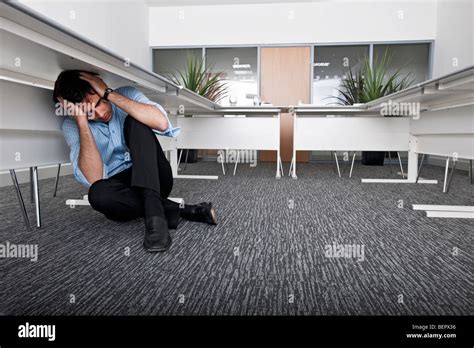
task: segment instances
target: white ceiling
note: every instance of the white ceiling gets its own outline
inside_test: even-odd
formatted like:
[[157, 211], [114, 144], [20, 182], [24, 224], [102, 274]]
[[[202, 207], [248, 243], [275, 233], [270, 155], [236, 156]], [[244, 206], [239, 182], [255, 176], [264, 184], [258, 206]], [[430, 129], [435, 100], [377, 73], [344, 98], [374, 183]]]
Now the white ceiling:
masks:
[[319, 2], [330, 1], [328, 0], [144, 0], [148, 5], [153, 7], [174, 6], [197, 6], [220, 5], [247, 4], [259, 4], [282, 3], [294, 3], [315, 2]]

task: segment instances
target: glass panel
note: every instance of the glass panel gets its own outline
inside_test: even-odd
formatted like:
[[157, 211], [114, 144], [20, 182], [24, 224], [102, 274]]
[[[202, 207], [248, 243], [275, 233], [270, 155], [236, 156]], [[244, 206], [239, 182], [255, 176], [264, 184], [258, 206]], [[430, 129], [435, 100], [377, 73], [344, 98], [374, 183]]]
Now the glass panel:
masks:
[[374, 45], [374, 62], [376, 63], [381, 59], [386, 49], [391, 59], [388, 72], [393, 73], [400, 69], [401, 76], [406, 76], [408, 73], [413, 80], [414, 78], [414, 83], [422, 82], [430, 78], [429, 75], [429, 43], [415, 44], [396, 44]]
[[159, 74], [166, 76], [169, 74], [177, 74], [177, 72], [184, 72], [186, 68], [187, 60], [188, 55], [192, 57], [202, 57], [202, 48], [193, 48], [191, 49], [153, 49], [153, 71]]
[[340, 96], [337, 90], [340, 86], [342, 80], [349, 71], [349, 68], [354, 73], [358, 71], [362, 68], [364, 61], [369, 55], [369, 45], [348, 45], [344, 46], [315, 46], [314, 57], [313, 91], [312, 104], [323, 105], [335, 104], [337, 101], [334, 97]]
[[212, 73], [223, 72], [223, 78], [228, 84], [228, 89], [227, 96], [218, 102], [221, 106], [240, 105], [245, 106], [254, 105], [254, 97], [258, 97], [257, 54], [257, 47], [245, 47], [243, 48], [206, 48], [206, 66], [211, 68]]

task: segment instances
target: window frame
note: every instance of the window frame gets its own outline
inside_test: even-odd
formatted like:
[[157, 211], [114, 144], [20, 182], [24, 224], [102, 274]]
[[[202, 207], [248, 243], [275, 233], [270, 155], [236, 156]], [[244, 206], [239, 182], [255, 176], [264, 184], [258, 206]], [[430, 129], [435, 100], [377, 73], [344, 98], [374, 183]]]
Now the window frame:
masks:
[[150, 46], [150, 70], [153, 71], [154, 62], [153, 59], [153, 51], [161, 49], [201, 49], [202, 51], [203, 63], [206, 64], [206, 48], [257, 48], [257, 89], [259, 96], [261, 93], [261, 86], [260, 82], [261, 78], [261, 61], [261, 48], [266, 47], [295, 47], [302, 46], [311, 48], [310, 53], [310, 59], [311, 63], [309, 67], [310, 73], [310, 84], [309, 88], [310, 94], [310, 103], [313, 103], [313, 92], [314, 70], [315, 63], [314, 62], [315, 51], [317, 47], [330, 46], [352, 46], [369, 45], [369, 55], [370, 65], [373, 66], [373, 53], [374, 45], [407, 44], [428, 44], [428, 79], [432, 79], [433, 63], [433, 58], [434, 40], [397, 40], [395, 41], [371, 41], [349, 42], [328, 42], [320, 43], [316, 42], [306, 43], [293, 43], [271, 44], [245, 44], [213, 45], [189, 45], [155, 46]]

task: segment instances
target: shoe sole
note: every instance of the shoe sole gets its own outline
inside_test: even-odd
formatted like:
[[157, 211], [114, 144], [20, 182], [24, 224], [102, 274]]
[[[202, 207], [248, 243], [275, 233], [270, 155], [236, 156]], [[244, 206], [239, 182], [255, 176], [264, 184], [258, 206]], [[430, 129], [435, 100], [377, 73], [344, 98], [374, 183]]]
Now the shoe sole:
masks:
[[171, 238], [170, 241], [165, 247], [157, 248], [152, 248], [154, 247], [148, 248], [144, 247], [145, 251], [150, 252], [162, 252], [167, 251], [170, 247], [172, 243], [172, 242]]
[[217, 220], [215, 211], [212, 207], [211, 209], [211, 214], [212, 220], [212, 224], [217, 225]]

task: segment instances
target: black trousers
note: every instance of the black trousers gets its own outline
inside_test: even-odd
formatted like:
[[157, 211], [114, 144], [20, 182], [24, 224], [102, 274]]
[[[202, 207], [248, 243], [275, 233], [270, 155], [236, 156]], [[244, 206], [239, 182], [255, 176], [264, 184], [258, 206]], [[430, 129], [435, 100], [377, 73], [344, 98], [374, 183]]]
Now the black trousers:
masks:
[[98, 180], [91, 185], [88, 192], [88, 199], [93, 209], [102, 213], [109, 219], [119, 221], [125, 221], [144, 216], [144, 209], [143, 198], [140, 192], [142, 188], [152, 189], [160, 194], [162, 204], [167, 217], [179, 214], [179, 204], [167, 199], [173, 187], [172, 169], [162, 150], [160, 143], [152, 130], [147, 126], [128, 115], [124, 124], [124, 136], [126, 144], [130, 150], [130, 154], [133, 165], [129, 168], [107, 179]]

